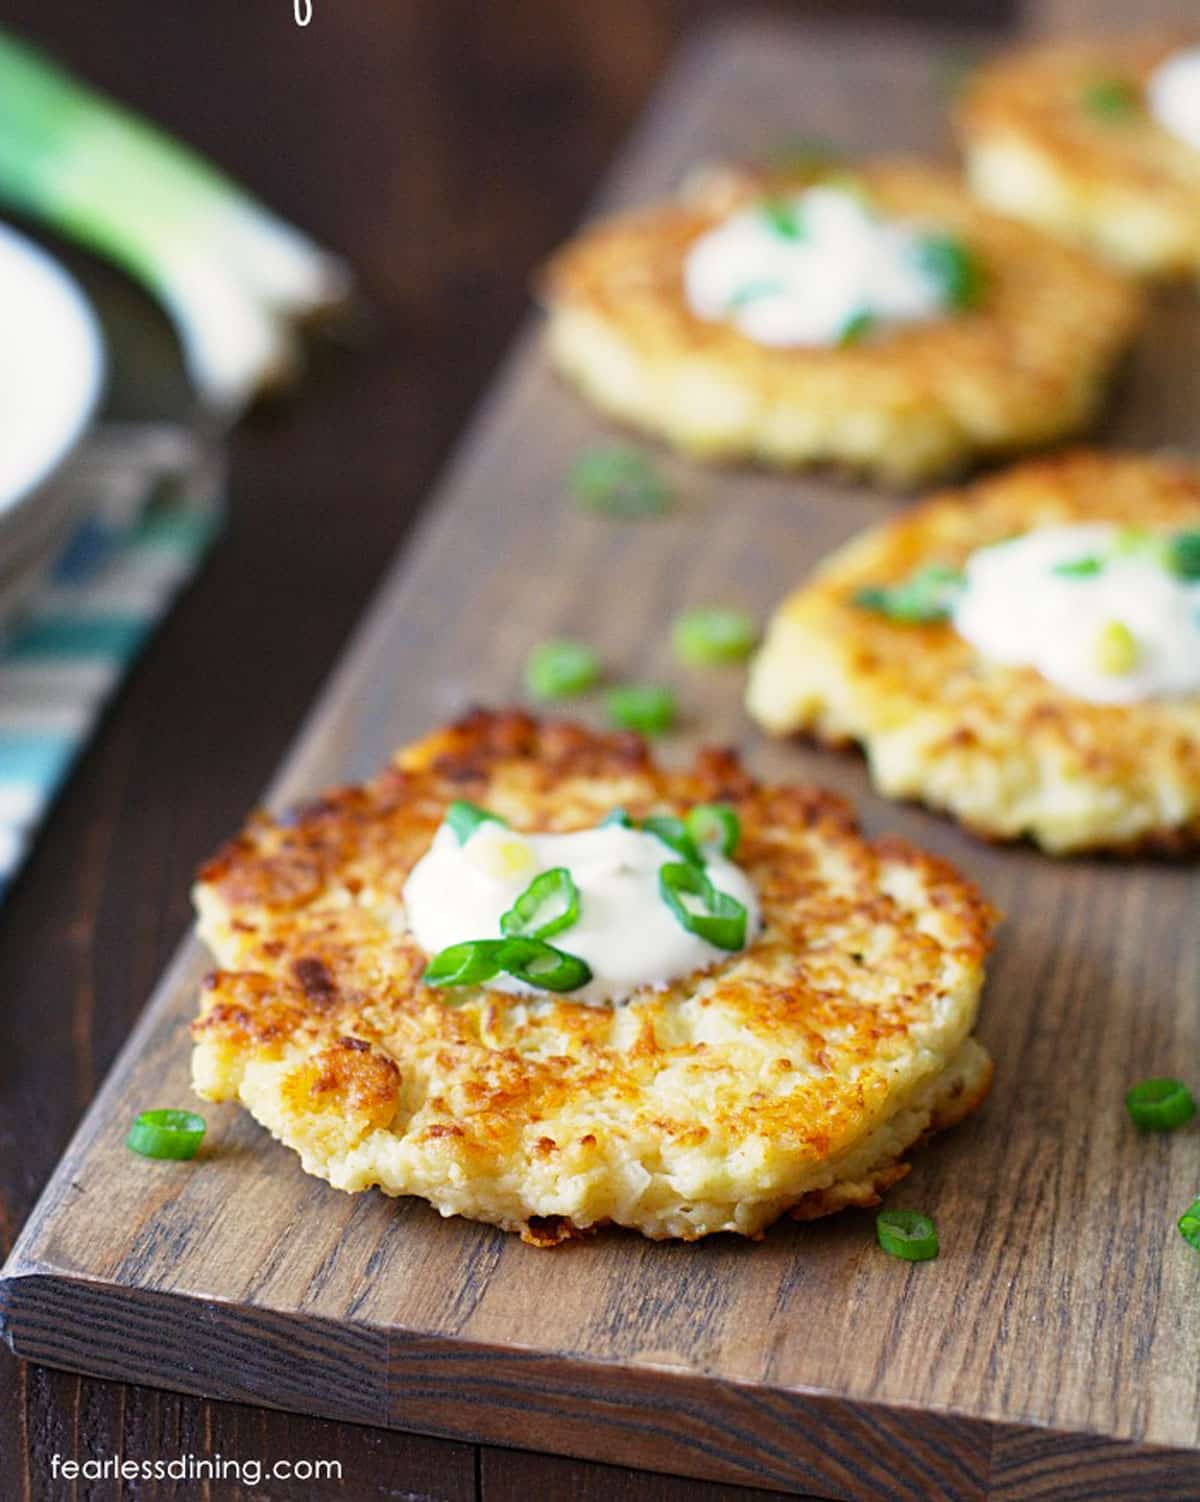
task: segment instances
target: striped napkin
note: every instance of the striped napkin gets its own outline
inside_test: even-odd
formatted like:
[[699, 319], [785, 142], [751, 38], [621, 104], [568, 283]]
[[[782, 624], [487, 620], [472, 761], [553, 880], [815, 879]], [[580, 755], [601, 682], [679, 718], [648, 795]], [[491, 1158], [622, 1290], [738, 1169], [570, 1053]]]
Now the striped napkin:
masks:
[[83, 517], [56, 565], [0, 641], [0, 901], [26, 855], [39, 824], [122, 679], [152, 632], [200, 565], [223, 519], [224, 471], [220, 449], [180, 426], [155, 424], [110, 424], [98, 429], [75, 466], [69, 482], [84, 487]]

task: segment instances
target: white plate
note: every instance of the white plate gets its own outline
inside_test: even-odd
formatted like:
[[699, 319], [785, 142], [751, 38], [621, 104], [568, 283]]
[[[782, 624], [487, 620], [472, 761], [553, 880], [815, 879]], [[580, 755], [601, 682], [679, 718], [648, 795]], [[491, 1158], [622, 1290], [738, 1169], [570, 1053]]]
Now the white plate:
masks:
[[76, 282], [41, 249], [11, 229], [0, 224], [0, 567], [41, 542], [48, 525], [42, 509], [50, 504], [48, 484], [90, 425], [100, 397], [104, 378], [104, 349], [97, 321]]

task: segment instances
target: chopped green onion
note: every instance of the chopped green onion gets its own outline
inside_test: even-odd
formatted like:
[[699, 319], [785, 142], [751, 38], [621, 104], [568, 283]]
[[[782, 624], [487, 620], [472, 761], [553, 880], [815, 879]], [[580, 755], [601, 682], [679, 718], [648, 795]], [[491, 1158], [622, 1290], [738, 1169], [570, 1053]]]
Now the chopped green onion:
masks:
[[788, 173], [808, 172], [820, 167], [829, 165], [841, 159], [842, 153], [836, 145], [823, 137], [797, 135], [784, 140], [769, 153], [769, 160], [772, 167], [781, 172]]
[[674, 694], [667, 688], [654, 685], [622, 685], [610, 690], [607, 699], [607, 709], [610, 720], [616, 726], [648, 736], [663, 734], [671, 729], [676, 720], [676, 704]]
[[[747, 909], [732, 896], [715, 888], [703, 869], [695, 865], [680, 862], [664, 864], [659, 871], [660, 893], [682, 926], [714, 946], [727, 951], [740, 950], [746, 943]], [[688, 902], [689, 897], [700, 904], [699, 910]]]
[[756, 643], [757, 635], [752, 619], [745, 612], [725, 607], [709, 607], [690, 610], [677, 617], [672, 626], [672, 642], [677, 655], [686, 662], [701, 666], [739, 661], [747, 656]]
[[685, 861], [698, 867], [703, 867], [703, 858], [684, 821], [673, 815], [652, 815], [642, 820], [640, 826], [642, 830], [656, 837]]
[[1184, 1124], [1196, 1115], [1196, 1103], [1191, 1093], [1183, 1083], [1169, 1078], [1152, 1078], [1136, 1084], [1126, 1094], [1125, 1103], [1130, 1116], [1139, 1129], [1147, 1131], [1168, 1131]]
[[494, 978], [502, 970], [501, 955], [508, 941], [496, 939], [464, 942], [452, 945], [438, 952], [431, 960], [421, 978], [423, 984], [436, 988], [480, 985]]
[[806, 232], [800, 207], [793, 203], [780, 199], [767, 199], [760, 206], [760, 213], [772, 231], [781, 238], [792, 241], [799, 241], [805, 238]]
[[1053, 566], [1052, 572], [1057, 575], [1070, 578], [1084, 578], [1093, 577], [1101, 573], [1104, 567], [1103, 560], [1097, 556], [1091, 555], [1072, 560], [1060, 562]]
[[195, 1156], [205, 1135], [206, 1125], [202, 1117], [190, 1111], [177, 1109], [158, 1109], [141, 1112], [136, 1118], [125, 1141], [129, 1148], [146, 1157], [158, 1159], [189, 1160]]
[[546, 940], [570, 927], [578, 921], [581, 905], [580, 893], [567, 867], [556, 867], [539, 874], [518, 897], [511, 908], [503, 914], [500, 923], [502, 933], [511, 937], [527, 937], [537, 940]]
[[933, 1220], [919, 1212], [898, 1209], [881, 1211], [876, 1218], [877, 1243], [888, 1255], [909, 1261], [921, 1261], [936, 1258], [939, 1251], [938, 1235]]
[[876, 317], [865, 309], [849, 317], [842, 329], [837, 342], [840, 347], [848, 347], [861, 342], [873, 331], [877, 322]]
[[585, 961], [534, 938], [518, 937], [504, 942], [501, 958], [501, 965], [506, 974], [537, 988], [557, 992], [573, 991], [587, 984], [592, 979], [592, 971]]
[[491, 821], [507, 828], [506, 821], [496, 814], [466, 800], [455, 800], [448, 806], [445, 816], [445, 821], [457, 838], [460, 845], [465, 844], [481, 824]]
[[734, 810], [726, 804], [715, 803], [697, 805], [688, 812], [685, 822], [687, 832], [701, 852], [711, 848], [729, 858], [735, 853], [740, 839], [740, 822]]
[[757, 300], [782, 293], [785, 289], [784, 284], [778, 280], [763, 279], [748, 283], [736, 290], [730, 298], [728, 304], [730, 311], [736, 311]]
[[625, 828], [634, 828], [634, 821], [625, 809], [620, 806], [610, 811], [600, 822], [599, 827], [619, 826]]
[[944, 621], [949, 618], [954, 602], [966, 582], [960, 570], [941, 564], [930, 564], [919, 570], [907, 579], [891, 586], [870, 586], [858, 590], [853, 598], [858, 607], [881, 613], [895, 621], [908, 624], [924, 624]]
[[1114, 553], [1118, 556], [1130, 556], [1145, 551], [1154, 545], [1154, 535], [1149, 529], [1137, 526], [1125, 526], [1118, 530], [1114, 539]]
[[668, 487], [649, 458], [638, 450], [626, 447], [606, 447], [592, 450], [580, 456], [570, 470], [569, 484], [577, 500], [587, 508], [619, 517], [628, 518], [660, 514], [666, 510], [670, 499]]
[[534, 647], [527, 659], [525, 667], [525, 681], [529, 693], [538, 699], [552, 700], [580, 695], [591, 689], [601, 676], [601, 665], [599, 655], [588, 644], [564, 638], [546, 641]]
[[1200, 530], [1191, 530], [1174, 534], [1169, 540], [1167, 546], [1167, 565], [1173, 573], [1182, 578], [1190, 580], [1200, 579]]
[[1138, 111], [1139, 103], [1139, 94], [1134, 84], [1120, 77], [1095, 80], [1085, 88], [1081, 96], [1081, 103], [1088, 112], [1099, 118], [1111, 121], [1125, 120]]
[[163, 301], [178, 330], [189, 372], [203, 399], [215, 408], [236, 409], [296, 366], [298, 346], [292, 325], [345, 302], [351, 282], [345, 265], [277, 217], [201, 157], [67, 73], [35, 48], [0, 32], [0, 199], [117, 263]]
[[978, 305], [984, 290], [985, 278], [982, 266], [976, 254], [961, 239], [948, 235], [931, 235], [921, 241], [917, 251], [919, 268], [938, 286], [947, 305], [956, 310], [967, 310]]
[[1189, 1206], [1177, 1223], [1179, 1231], [1184, 1240], [1194, 1249], [1200, 1250], [1200, 1197]]
[[1122, 621], [1112, 619], [1102, 627], [1096, 639], [1095, 652], [1095, 664], [1098, 670], [1106, 675], [1122, 676], [1134, 672], [1140, 657], [1140, 650], [1136, 638], [1130, 628]]

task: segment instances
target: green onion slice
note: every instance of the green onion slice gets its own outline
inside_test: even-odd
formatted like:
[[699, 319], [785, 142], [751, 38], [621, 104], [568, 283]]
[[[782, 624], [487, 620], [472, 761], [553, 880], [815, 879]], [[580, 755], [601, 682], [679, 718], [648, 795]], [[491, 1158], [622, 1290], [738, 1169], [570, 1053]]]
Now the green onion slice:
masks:
[[660, 514], [667, 509], [670, 497], [668, 486], [647, 456], [634, 448], [614, 446], [594, 449], [581, 455], [573, 465], [569, 474], [569, 485], [578, 502], [587, 508], [625, 518]]
[[656, 837], [689, 864], [698, 867], [703, 867], [703, 858], [685, 822], [674, 815], [653, 815], [641, 820], [641, 829]]
[[918, 248], [918, 263], [927, 276], [937, 284], [947, 305], [953, 309], [963, 311], [977, 306], [983, 294], [985, 278], [982, 266], [976, 254], [962, 241], [954, 236], [941, 234], [928, 236], [922, 240]]
[[917, 1211], [896, 1209], [881, 1211], [876, 1218], [877, 1239], [881, 1248], [890, 1255], [907, 1261], [923, 1261], [937, 1257], [939, 1250], [938, 1236], [933, 1220]]
[[1054, 564], [1052, 570], [1054, 574], [1069, 578], [1084, 578], [1095, 577], [1103, 571], [1104, 564], [1102, 559], [1094, 555], [1090, 555]]
[[955, 600], [965, 583], [965, 577], [959, 570], [940, 564], [930, 564], [893, 586], [872, 586], [861, 589], [854, 595], [854, 603], [863, 608], [881, 613], [893, 620], [908, 624], [922, 624], [948, 620]]
[[607, 699], [607, 710], [611, 722], [621, 728], [631, 730], [647, 736], [663, 734], [672, 728], [676, 717], [676, 700], [670, 689], [655, 685], [622, 685], [610, 690]]
[[500, 923], [501, 931], [507, 936], [546, 940], [574, 925], [578, 920], [581, 908], [580, 893], [567, 867], [556, 867], [539, 874], [503, 915]]
[[686, 662], [699, 666], [735, 662], [744, 659], [754, 648], [757, 638], [754, 623], [745, 612], [725, 607], [705, 607], [686, 611], [677, 617], [672, 626], [672, 641], [676, 654]]
[[466, 800], [454, 800], [447, 808], [445, 820], [457, 838], [460, 845], [465, 844], [482, 823], [493, 822], [507, 828], [506, 822], [500, 816]]
[[1200, 530], [1190, 530], [1175, 534], [1169, 540], [1167, 547], [1167, 564], [1171, 571], [1181, 578], [1192, 580], [1200, 579]]
[[502, 970], [501, 955], [508, 941], [496, 939], [464, 942], [452, 945], [438, 952], [431, 960], [421, 978], [423, 984], [434, 988], [480, 985], [494, 978]]
[[1125, 1103], [1130, 1116], [1138, 1128], [1145, 1131], [1168, 1131], [1183, 1125], [1195, 1116], [1197, 1107], [1192, 1094], [1184, 1084], [1171, 1078], [1151, 1078], [1134, 1085], [1125, 1095]]
[[501, 958], [501, 966], [506, 973], [537, 988], [558, 992], [569, 992], [586, 985], [592, 978], [592, 970], [581, 958], [558, 949], [549, 944], [531, 937], [516, 937], [504, 942]]
[[873, 331], [877, 322], [875, 316], [868, 311], [863, 310], [851, 316], [843, 327], [837, 341], [839, 346], [846, 347], [860, 343]]
[[731, 857], [736, 850], [740, 839], [740, 823], [734, 810], [726, 804], [715, 803], [694, 806], [687, 814], [685, 823], [687, 831], [696, 845], [703, 851], [710, 848], [716, 849], [722, 856]]
[[1200, 1198], [1197, 1198], [1188, 1208], [1178, 1222], [1178, 1228], [1184, 1240], [1196, 1250], [1200, 1250]]
[[610, 811], [600, 822], [599, 827], [619, 826], [625, 828], [635, 828], [634, 821], [626, 810], [622, 807], [617, 807]]
[[669, 863], [661, 867], [659, 874], [660, 893], [682, 926], [719, 949], [734, 951], [744, 948], [747, 924], [747, 909], [729, 894], [717, 890], [701, 868], [687, 863]]
[[1081, 103], [1088, 112], [1099, 118], [1112, 121], [1125, 120], [1138, 111], [1139, 93], [1134, 84], [1127, 80], [1113, 77], [1095, 80], [1085, 88], [1081, 96]]
[[786, 200], [776, 199], [769, 199], [762, 202], [760, 209], [761, 214], [774, 234], [786, 240], [799, 241], [805, 237], [806, 232], [800, 207]]
[[205, 1135], [206, 1123], [202, 1117], [190, 1111], [177, 1109], [158, 1109], [144, 1111], [137, 1116], [128, 1134], [126, 1141], [128, 1147], [143, 1156], [156, 1159], [189, 1160], [195, 1156]]
[[539, 644], [532, 649], [525, 663], [525, 683], [530, 694], [537, 699], [552, 700], [577, 696], [591, 690], [602, 675], [599, 655], [585, 643], [564, 638], [550, 640]]

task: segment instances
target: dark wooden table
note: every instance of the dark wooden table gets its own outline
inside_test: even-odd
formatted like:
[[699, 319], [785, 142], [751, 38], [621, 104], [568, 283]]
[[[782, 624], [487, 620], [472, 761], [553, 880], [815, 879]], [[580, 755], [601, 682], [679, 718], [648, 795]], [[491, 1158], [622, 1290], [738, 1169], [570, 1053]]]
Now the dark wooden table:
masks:
[[[247, 424], [233, 443], [232, 522], [206, 572], [153, 643], [67, 789], [0, 917], [0, 1250], [6, 1250], [189, 918], [188, 883], [196, 863], [242, 818], [271, 773], [525, 307], [527, 272], [569, 228], [683, 30], [721, 7], [692, 0], [535, 0], [316, 0], [313, 26], [297, 30], [288, 0], [216, 0], [168, 7], [152, 0], [7, 0], [2, 21], [25, 30], [198, 145], [359, 266], [376, 310], [364, 344], [323, 356], [298, 399]], [[353, 1497], [694, 1499], [765, 1495], [522, 1452], [462, 1445], [112, 1384], [18, 1364], [0, 1345], [0, 1498]], [[140, 296], [112, 274], [85, 265], [122, 359], [112, 400], [122, 412], [176, 411], [182, 391], [169, 333]], [[52, 1457], [85, 1461], [120, 1454], [131, 1459], [340, 1460], [341, 1484], [143, 1481], [123, 1494], [114, 1482], [54, 1480]], [[995, 21], [1007, 10], [1004, 0], [877, 1], [870, 9]]]

